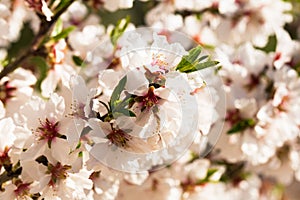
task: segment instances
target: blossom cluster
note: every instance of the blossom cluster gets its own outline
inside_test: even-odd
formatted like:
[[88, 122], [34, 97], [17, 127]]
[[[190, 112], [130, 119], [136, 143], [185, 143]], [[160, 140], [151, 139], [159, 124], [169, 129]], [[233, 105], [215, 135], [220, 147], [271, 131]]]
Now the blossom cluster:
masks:
[[[16, 0], [12, 1], [4, 0], [0, 2], [0, 192], [0, 200], [29, 199], [77, 199], [87, 200], [140, 199], [177, 200], [212, 199], [288, 199], [293, 195], [284, 190], [291, 184], [300, 180], [300, 58], [298, 54], [300, 43], [285, 27], [293, 21], [292, 3], [280, 0], [179, 0], [167, 1], [99, 0]], [[104, 25], [101, 12], [117, 12], [123, 9], [134, 9], [137, 3], [150, 9], [143, 16], [147, 28], [130, 22], [130, 17], [120, 19], [114, 24]]]

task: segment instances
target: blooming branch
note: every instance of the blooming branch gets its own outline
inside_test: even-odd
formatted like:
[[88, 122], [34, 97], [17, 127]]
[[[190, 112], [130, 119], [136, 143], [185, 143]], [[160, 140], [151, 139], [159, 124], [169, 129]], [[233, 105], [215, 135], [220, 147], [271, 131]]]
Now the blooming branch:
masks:
[[[23, 53], [16, 58], [5, 66], [4, 67], [0, 73], [0, 79], [12, 72], [22, 65], [24, 61], [26, 61], [30, 56], [34, 55], [41, 50], [45, 37], [49, 34], [54, 25], [59, 18], [68, 8], [75, 0], [67, 0], [61, 8], [57, 10], [57, 11], [50, 21], [43, 17], [40, 17], [41, 21], [38, 33], [37, 34], [28, 49], [23, 51], [25, 53]], [[39, 16], [41, 16], [40, 13]]]

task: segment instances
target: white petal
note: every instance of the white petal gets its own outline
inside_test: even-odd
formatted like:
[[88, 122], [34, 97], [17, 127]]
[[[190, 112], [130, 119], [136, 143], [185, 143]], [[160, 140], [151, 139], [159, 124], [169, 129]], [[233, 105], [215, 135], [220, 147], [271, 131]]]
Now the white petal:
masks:
[[2, 102], [1, 100], [0, 103], [0, 119], [4, 117], [6, 112], [6, 111]]
[[44, 189], [47, 185], [51, 179], [51, 175], [46, 175], [40, 179], [37, 185], [36, 185], [30, 189], [30, 193], [34, 194], [37, 193], [38, 193], [44, 190]]
[[45, 108], [47, 116], [43, 116], [45, 117], [56, 118], [56, 120], [58, 120], [63, 116], [65, 109], [65, 104], [64, 99], [63, 97], [58, 95], [55, 93], [54, 93], [50, 95], [50, 99], [49, 100], [46, 104], [46, 108]]
[[105, 138], [106, 136], [105, 132], [106, 133], [109, 133], [110, 131], [109, 123], [107, 123], [103, 122], [98, 119], [92, 118], [93, 119], [89, 119], [88, 123], [94, 133], [94, 136], [96, 136], [100, 138]]
[[66, 64], [62, 65], [60, 64], [56, 64], [55, 66], [55, 70], [60, 77], [63, 85], [67, 87], [68, 89], [69, 87], [70, 79], [72, 75], [76, 74], [76, 72], [72, 66]]
[[54, 158], [61, 163], [63, 164], [61, 165], [71, 164], [67, 162], [69, 161], [70, 147], [68, 141], [64, 139], [58, 138], [54, 138], [56, 139], [51, 142], [51, 153], [53, 157]]
[[86, 99], [88, 95], [88, 90], [82, 77], [80, 76], [72, 76], [70, 81], [73, 89], [73, 98], [81, 103], [85, 103]]
[[58, 83], [60, 79], [60, 76], [57, 75], [54, 70], [50, 70], [48, 73], [47, 77], [45, 78], [41, 84], [42, 95], [45, 97], [50, 97], [50, 94], [53, 93], [56, 88]]
[[17, 68], [10, 76], [12, 85], [19, 87], [30, 86], [35, 84], [37, 80], [35, 76], [33, 75], [31, 71], [23, 69], [24, 68]]
[[10, 118], [7, 118], [0, 120], [0, 131], [1, 129], [0, 138], [0, 153], [6, 146], [8, 147], [12, 146], [15, 139], [16, 138], [13, 132], [15, 128], [15, 126], [12, 119]]
[[37, 181], [38, 180], [42, 177], [43, 177], [47, 170], [47, 167], [42, 164], [37, 163], [35, 160], [32, 160], [28, 161], [21, 161], [21, 165], [23, 169], [22, 170], [22, 180], [26, 182], [31, 182], [35, 180]]
[[155, 89], [154, 93], [161, 98], [172, 102], [179, 102], [179, 100], [180, 99], [176, 98], [176, 94], [169, 89], [167, 88], [157, 88], [159, 89]]
[[101, 161], [105, 161], [109, 155], [108, 156], [109, 149], [108, 144], [104, 143], [98, 143], [94, 145], [90, 151], [90, 153], [96, 160]]
[[149, 82], [146, 78], [144, 73], [141, 71], [136, 69], [136, 70], [131, 71], [126, 74], [127, 78], [127, 82], [125, 87], [126, 89], [130, 94], [143, 95], [143, 93], [147, 92], [147, 87], [148, 89]]
[[73, 174], [69, 174], [69, 178], [67, 179], [72, 179], [73, 182], [74, 180], [75, 186], [79, 187], [78, 186], [77, 184], [80, 183], [80, 187], [86, 189], [90, 190], [91, 188], [92, 190], [93, 184], [93, 183], [91, 179], [89, 179], [89, 177], [91, 174], [92, 173], [86, 170], [82, 169], [79, 173]]
[[24, 146], [27, 141], [31, 139], [30, 137], [32, 136], [32, 132], [31, 131], [20, 126], [17, 126], [14, 131], [14, 133], [16, 136], [16, 140], [14, 142], [14, 146], [21, 149], [24, 148], [28, 148]]
[[7, 200], [15, 200], [17, 198], [15, 194], [15, 190], [18, 188], [13, 184], [8, 184], [4, 186], [5, 191], [4, 189], [4, 191], [0, 193], [0, 199]]
[[34, 160], [41, 155], [43, 155], [44, 152], [47, 144], [46, 141], [41, 141], [37, 143], [36, 143], [32, 146], [26, 151], [21, 154], [20, 156], [21, 160], [25, 161]]
[[46, 16], [46, 20], [49, 21], [51, 21], [51, 17], [54, 15], [50, 9], [48, 7], [47, 2], [46, 4], [45, 0], [42, 0], [42, 11], [45, 16]]

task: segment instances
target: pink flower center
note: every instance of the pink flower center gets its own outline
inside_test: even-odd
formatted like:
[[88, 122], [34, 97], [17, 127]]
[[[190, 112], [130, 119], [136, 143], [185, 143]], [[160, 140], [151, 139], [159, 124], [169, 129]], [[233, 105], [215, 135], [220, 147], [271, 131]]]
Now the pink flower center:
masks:
[[233, 125], [235, 124], [241, 120], [243, 119], [240, 117], [240, 113], [239, 110], [235, 109], [231, 109], [229, 110], [228, 110], [226, 115], [225, 120], [226, 121], [229, 123], [231, 124], [229, 125]]
[[145, 109], [149, 110], [151, 108], [155, 105], [159, 103], [160, 97], [159, 97], [154, 94], [154, 90], [155, 90], [154, 86], [150, 86], [147, 94], [143, 95], [145, 96], [137, 97], [136, 100], [137, 102], [141, 103], [142, 109], [140, 110], [144, 111]]
[[251, 91], [257, 87], [260, 83], [260, 76], [254, 75], [255, 74], [250, 74], [249, 80], [250, 79], [248, 84], [244, 86], [246, 87], [245, 88], [249, 91]]
[[41, 0], [26, 0], [26, 1], [29, 5], [30, 8], [32, 8], [37, 11], [42, 11], [42, 4]]
[[2, 166], [7, 166], [11, 164], [10, 158], [8, 154], [8, 153], [10, 149], [11, 148], [5, 147], [4, 151], [2, 152], [0, 152], [0, 168], [1, 170]]
[[102, 8], [105, 1], [103, 0], [86, 0], [88, 3], [89, 4], [95, 9], [99, 9]]
[[17, 184], [17, 188], [18, 189], [14, 190], [15, 195], [19, 197], [25, 196], [29, 194], [29, 188], [30, 190], [29, 185], [31, 184], [27, 183], [22, 183], [21, 181]]
[[46, 118], [46, 120], [44, 122], [40, 121], [40, 124], [41, 126], [37, 128], [37, 132], [38, 132], [40, 136], [40, 140], [46, 140], [48, 143], [49, 147], [51, 147], [51, 142], [57, 137], [62, 137], [62, 136], [59, 132], [59, 122], [53, 122]]
[[131, 136], [123, 131], [124, 130], [119, 129], [115, 129], [107, 135], [107, 139], [109, 139], [111, 143], [119, 147], [126, 147], [128, 146], [127, 142], [131, 139]]
[[51, 176], [51, 178], [48, 184], [48, 185], [53, 186], [58, 182], [56, 181], [62, 180], [67, 178], [67, 170], [68, 170], [72, 167], [68, 165], [62, 165], [62, 164], [58, 162], [56, 165], [49, 164], [47, 174], [50, 174]]
[[1, 86], [0, 84], [0, 100], [5, 104], [10, 98], [14, 97], [13, 93], [16, 89], [16, 87], [13, 87], [9, 85], [9, 81], [4, 82]]

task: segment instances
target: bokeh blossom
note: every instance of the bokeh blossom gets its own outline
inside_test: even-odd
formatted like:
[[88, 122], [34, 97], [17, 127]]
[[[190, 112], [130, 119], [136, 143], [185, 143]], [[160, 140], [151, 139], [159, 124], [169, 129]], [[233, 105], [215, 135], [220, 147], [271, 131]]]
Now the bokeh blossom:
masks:
[[157, 1], [135, 0], [1, 0], [0, 5], [0, 200], [30, 199], [81, 200], [125, 200], [130, 199], [183, 200], [214, 199], [237, 200], [243, 199], [256, 200], [295, 200], [299, 198], [300, 165], [300, 83], [299, 2], [295, 0], [169, 0]]

